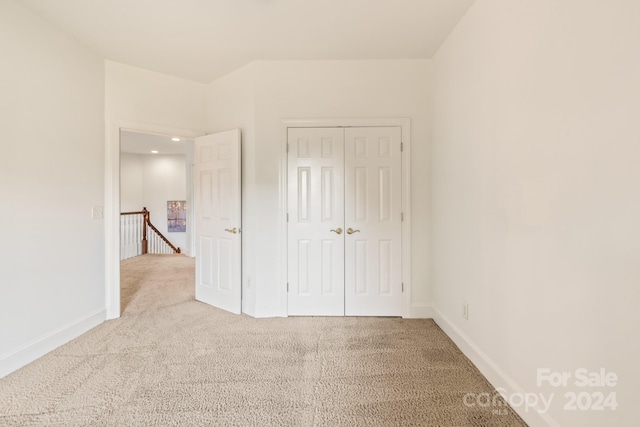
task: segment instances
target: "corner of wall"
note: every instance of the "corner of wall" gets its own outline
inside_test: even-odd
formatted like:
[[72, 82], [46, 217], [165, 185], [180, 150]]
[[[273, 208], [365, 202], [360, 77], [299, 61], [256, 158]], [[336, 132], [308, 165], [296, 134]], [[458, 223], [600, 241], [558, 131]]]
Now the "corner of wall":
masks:
[[412, 304], [410, 308], [409, 315], [407, 318], [416, 319], [430, 319], [435, 317], [436, 312], [433, 305], [420, 304]]

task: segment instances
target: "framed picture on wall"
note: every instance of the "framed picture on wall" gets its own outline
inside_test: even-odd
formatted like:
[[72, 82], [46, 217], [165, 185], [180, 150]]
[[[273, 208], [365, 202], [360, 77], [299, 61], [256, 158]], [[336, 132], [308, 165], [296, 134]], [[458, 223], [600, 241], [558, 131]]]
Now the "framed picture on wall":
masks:
[[186, 232], [186, 201], [167, 201], [167, 208], [168, 232]]

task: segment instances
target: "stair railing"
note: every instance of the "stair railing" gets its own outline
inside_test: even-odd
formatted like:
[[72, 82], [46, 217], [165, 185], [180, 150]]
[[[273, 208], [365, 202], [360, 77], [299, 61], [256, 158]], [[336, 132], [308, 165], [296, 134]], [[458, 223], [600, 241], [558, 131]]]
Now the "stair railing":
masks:
[[144, 207], [142, 211], [121, 213], [121, 222], [120, 226], [121, 234], [121, 242], [120, 259], [122, 260], [149, 253], [152, 254], [164, 254], [181, 253], [180, 248], [173, 245], [150, 221], [150, 212]]

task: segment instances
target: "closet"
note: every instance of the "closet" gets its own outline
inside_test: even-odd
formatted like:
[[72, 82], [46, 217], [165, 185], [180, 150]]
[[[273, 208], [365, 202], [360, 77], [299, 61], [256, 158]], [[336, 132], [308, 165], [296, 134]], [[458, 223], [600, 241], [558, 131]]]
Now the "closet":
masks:
[[383, 316], [400, 316], [402, 311], [402, 162], [401, 127], [318, 127], [314, 128], [289, 128], [287, 134], [288, 163], [287, 192], [287, 249], [288, 315]]

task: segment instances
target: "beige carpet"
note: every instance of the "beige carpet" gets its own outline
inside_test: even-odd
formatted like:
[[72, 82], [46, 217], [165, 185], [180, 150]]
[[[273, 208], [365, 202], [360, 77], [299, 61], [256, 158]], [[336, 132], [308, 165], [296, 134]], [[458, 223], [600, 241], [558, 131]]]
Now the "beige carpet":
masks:
[[148, 255], [123, 262], [123, 314], [120, 319], [107, 322], [22, 369], [0, 380], [0, 426], [58, 425], [63, 426], [371, 426], [525, 426], [508, 407], [469, 407], [462, 404], [466, 392], [495, 394], [489, 384], [433, 321], [386, 318], [297, 318], [257, 319], [229, 314], [195, 301], [193, 291], [193, 259], [177, 255]]

